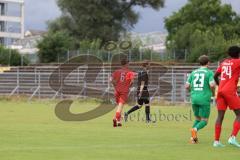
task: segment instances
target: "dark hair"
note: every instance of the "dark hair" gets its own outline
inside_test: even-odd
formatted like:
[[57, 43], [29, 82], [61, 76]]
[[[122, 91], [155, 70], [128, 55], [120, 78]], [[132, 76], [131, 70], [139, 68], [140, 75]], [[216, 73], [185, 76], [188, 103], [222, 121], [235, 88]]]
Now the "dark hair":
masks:
[[198, 60], [200, 64], [200, 65], [204, 66], [208, 64], [210, 61], [208, 56], [204, 55], [200, 56]]
[[144, 67], [147, 67], [149, 65], [149, 61], [148, 60], [144, 60], [142, 63], [143, 68]]
[[239, 58], [240, 48], [237, 46], [233, 46], [229, 47], [228, 51], [228, 55], [233, 58]]
[[126, 58], [121, 58], [120, 62], [122, 66], [123, 66], [129, 63], [128, 59]]

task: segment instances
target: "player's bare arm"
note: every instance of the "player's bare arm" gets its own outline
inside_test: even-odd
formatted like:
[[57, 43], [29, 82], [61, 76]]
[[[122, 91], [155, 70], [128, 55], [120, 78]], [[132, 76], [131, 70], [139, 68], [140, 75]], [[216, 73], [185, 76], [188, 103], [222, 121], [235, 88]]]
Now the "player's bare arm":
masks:
[[216, 85], [213, 81], [213, 83], [210, 83], [210, 89], [211, 87], [213, 98], [215, 95], [215, 89]]
[[143, 96], [142, 95], [142, 93], [145, 83], [145, 81], [141, 81], [140, 92], [139, 93], [139, 97]]
[[131, 88], [134, 82], [134, 79], [132, 79], [130, 83], [130, 86]]
[[214, 76], [214, 79], [217, 85], [219, 86], [219, 75], [220, 77], [221, 73], [216, 72]]
[[113, 76], [111, 76], [109, 80], [111, 84], [115, 87], [117, 83], [117, 81], [115, 80]]
[[191, 87], [189, 83], [186, 83], [185, 85], [185, 89], [189, 91], [190, 91]]
[[112, 79], [111, 82], [114, 87], [116, 86], [117, 82], [116, 80]]

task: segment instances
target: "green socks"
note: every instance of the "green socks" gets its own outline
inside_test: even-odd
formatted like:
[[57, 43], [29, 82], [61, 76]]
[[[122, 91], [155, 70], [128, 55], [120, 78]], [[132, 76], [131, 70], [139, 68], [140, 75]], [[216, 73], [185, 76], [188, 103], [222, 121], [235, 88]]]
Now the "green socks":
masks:
[[197, 124], [201, 121], [197, 120], [195, 120], [192, 128], [196, 128]]
[[207, 125], [207, 122], [203, 120], [198, 123], [197, 124], [194, 128], [197, 128], [197, 131], [203, 128]]

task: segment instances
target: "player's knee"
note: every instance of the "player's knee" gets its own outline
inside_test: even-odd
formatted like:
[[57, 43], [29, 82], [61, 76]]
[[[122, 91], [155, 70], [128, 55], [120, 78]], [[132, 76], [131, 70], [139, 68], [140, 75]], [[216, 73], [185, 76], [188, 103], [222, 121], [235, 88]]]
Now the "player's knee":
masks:
[[196, 120], [201, 121], [201, 117], [197, 116], [195, 116]]
[[219, 116], [218, 115], [217, 120], [216, 122], [220, 124], [222, 124], [224, 117], [225, 116]]
[[218, 115], [219, 120], [223, 121], [224, 117], [224, 115], [220, 115], [219, 117]]

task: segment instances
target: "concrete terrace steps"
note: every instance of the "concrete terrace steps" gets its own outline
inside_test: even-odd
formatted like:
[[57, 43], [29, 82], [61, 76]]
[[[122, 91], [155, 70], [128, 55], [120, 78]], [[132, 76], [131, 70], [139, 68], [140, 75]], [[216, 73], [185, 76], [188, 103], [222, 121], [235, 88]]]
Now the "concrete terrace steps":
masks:
[[[20, 87], [19, 87], [15, 94], [22, 94], [31, 96], [36, 89], [40, 86], [40, 89], [37, 91], [35, 96], [41, 98], [51, 98], [55, 96], [57, 92], [52, 89], [49, 85], [49, 78], [53, 71], [54, 71], [59, 67], [55, 64], [45, 66], [40, 64], [40, 65], [21, 67], [14, 67], [9, 71], [0, 74], [0, 95], [10, 94], [17, 85], [18, 83]], [[156, 96], [161, 95], [160, 97], [165, 99], [169, 101], [175, 100], [180, 102], [185, 101], [185, 97], [188, 93], [184, 93], [184, 84], [186, 80], [186, 75], [194, 69], [198, 68], [198, 64], [186, 65], [173, 65], [163, 66], [158, 63], [151, 63], [150, 82], [150, 91], [152, 95], [158, 88]], [[58, 93], [56, 97], [63, 97], [80, 96], [100, 97], [104, 92], [112, 84], [109, 84], [109, 77], [111, 74], [111, 64], [103, 64], [104, 68], [99, 71], [99, 66], [94, 64], [90, 65], [90, 70], [89, 72], [87, 85], [84, 92], [80, 93], [77, 86], [84, 86], [84, 77], [86, 70], [86, 66], [81, 66], [79, 69], [70, 71], [79, 64], [67, 64], [61, 71], [61, 75], [67, 75], [71, 71], [71, 72], [68, 76], [65, 80], [65, 84], [74, 86], [70, 87], [64, 88], [66, 93], [73, 93], [71, 94], [62, 95]], [[132, 70], [137, 71], [141, 68], [139, 63], [132, 63], [130, 66]], [[58, 81], [56, 78], [55, 85], [52, 86], [58, 87]], [[217, 65], [212, 65], [211, 68], [215, 69]], [[120, 66], [115, 64], [113, 68], [117, 68]], [[159, 80], [168, 82], [167, 83], [163, 82], [159, 82]], [[113, 92], [113, 88], [111, 88], [111, 93]], [[99, 73], [96, 79], [97, 72]], [[136, 87], [136, 80], [134, 85]]]

